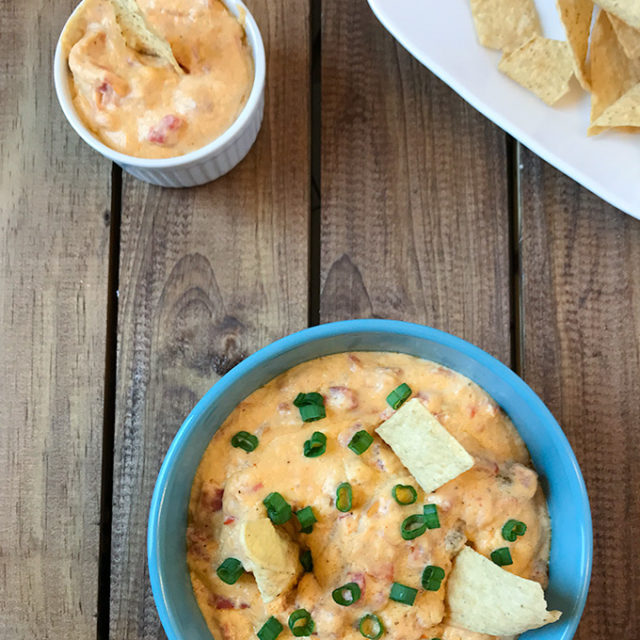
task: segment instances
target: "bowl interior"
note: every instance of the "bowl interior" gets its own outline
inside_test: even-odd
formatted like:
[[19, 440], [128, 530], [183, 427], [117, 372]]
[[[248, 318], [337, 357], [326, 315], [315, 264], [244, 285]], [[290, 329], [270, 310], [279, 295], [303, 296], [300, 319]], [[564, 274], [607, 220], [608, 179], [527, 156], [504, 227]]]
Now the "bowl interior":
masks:
[[203, 398], [185, 421], [171, 446], [161, 469], [152, 501], [148, 537], [149, 569], [154, 596], [164, 628], [170, 640], [212, 640], [193, 595], [186, 563], [186, 518], [191, 485], [202, 454], [218, 427], [241, 400], [274, 377], [301, 362], [324, 355], [353, 350], [402, 352], [438, 362], [467, 376], [488, 392], [510, 417], [527, 445], [546, 494], [553, 527], [550, 563], [550, 580], [547, 596], [550, 606], [564, 611], [562, 618], [555, 624], [524, 634], [521, 640], [568, 640], [572, 638], [584, 607], [591, 572], [592, 540], [591, 519], [585, 486], [575, 457], [557, 422], [532, 390], [509, 369], [481, 350], [455, 337], [430, 328], [395, 321], [366, 320], [335, 323], [309, 329], [280, 340], [252, 355], [221, 379]]
[[[119, 152], [102, 143], [86, 126], [74, 108], [71, 93], [67, 61], [61, 47], [62, 33], [57, 44], [54, 59], [54, 81], [57, 97], [65, 117], [79, 136], [89, 145], [104, 156], [122, 166], [149, 168], [169, 168], [193, 165], [203, 158], [227, 148], [238, 137], [251, 114], [260, 101], [264, 88], [266, 72], [266, 56], [260, 31], [251, 13], [241, 0], [222, 0], [229, 10], [243, 25], [254, 62], [254, 83], [246, 103], [236, 119], [228, 129], [215, 139], [200, 148], [183, 155], [168, 158], [154, 159], [140, 158]], [[80, 3], [69, 18], [68, 23], [80, 8]]]

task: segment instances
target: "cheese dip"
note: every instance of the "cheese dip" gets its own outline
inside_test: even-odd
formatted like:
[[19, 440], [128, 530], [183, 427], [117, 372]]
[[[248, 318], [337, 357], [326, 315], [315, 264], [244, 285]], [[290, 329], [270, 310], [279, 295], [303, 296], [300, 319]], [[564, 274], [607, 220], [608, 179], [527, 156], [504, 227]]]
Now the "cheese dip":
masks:
[[228, 129], [240, 113], [252, 89], [254, 72], [251, 52], [242, 26], [219, 0], [138, 0], [138, 5], [155, 31], [169, 42], [174, 54], [184, 73], [179, 73], [160, 59], [140, 53], [127, 46], [110, 0], [86, 0], [63, 34], [62, 45], [70, 69], [70, 84], [74, 107], [87, 127], [106, 145], [125, 154], [142, 158], [165, 158], [183, 155], [206, 145]]
[[[216, 640], [269, 639], [282, 627], [280, 638], [312, 634], [322, 640], [376, 638], [396, 640], [484, 640], [493, 637], [454, 627], [447, 618], [447, 580], [456, 555], [466, 544], [515, 575], [546, 585], [550, 527], [545, 500], [525, 446], [508, 417], [485, 392], [467, 378], [435, 363], [404, 354], [362, 352], [331, 355], [298, 365], [251, 394], [237, 406], [211, 440], [196, 473], [188, 509], [187, 558], [196, 600]], [[401, 410], [401, 403], [428, 410], [467, 453], [473, 466], [427, 494], [375, 429]], [[418, 532], [405, 523], [410, 516], [424, 527]]]

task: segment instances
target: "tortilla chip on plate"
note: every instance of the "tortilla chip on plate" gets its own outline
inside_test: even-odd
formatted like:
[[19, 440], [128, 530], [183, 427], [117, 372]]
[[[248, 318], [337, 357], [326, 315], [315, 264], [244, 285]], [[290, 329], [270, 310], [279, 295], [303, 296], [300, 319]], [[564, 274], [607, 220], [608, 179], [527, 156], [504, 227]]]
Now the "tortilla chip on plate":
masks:
[[569, 46], [566, 42], [548, 39], [540, 36], [535, 36], [511, 53], [504, 55], [499, 64], [499, 70], [521, 85], [534, 93], [549, 105], [553, 105], [569, 92], [571, 78], [574, 73], [573, 57]]
[[414, 398], [403, 405], [394, 415], [379, 426], [376, 431], [391, 448], [402, 463], [414, 477], [422, 489], [427, 493], [434, 491], [473, 466], [474, 460], [459, 443], [424, 406], [419, 399]]
[[640, 2], [637, 0], [594, 0], [599, 7], [616, 16], [629, 25], [636, 29], [640, 29]]
[[541, 33], [540, 23], [534, 0], [470, 0], [470, 5], [478, 39], [481, 44], [490, 48], [507, 51], [512, 51], [533, 36]]
[[539, 583], [519, 577], [503, 569], [466, 545], [455, 558], [453, 569], [448, 577], [446, 598], [450, 613], [450, 621], [453, 625], [476, 632], [496, 636], [508, 636], [517, 635], [556, 621], [562, 616], [560, 611], [548, 611], [543, 591]]
[[587, 58], [594, 5], [592, 0], [557, 0], [557, 6], [573, 56], [575, 74], [582, 87], [586, 90], [590, 89], [589, 71], [587, 65]]
[[[591, 44], [591, 77], [592, 87], [591, 110], [591, 125], [589, 129], [589, 135], [595, 135], [612, 126], [611, 122], [619, 121], [621, 126], [633, 125], [629, 118], [625, 118], [617, 107], [600, 122], [601, 116], [620, 100], [640, 82], [640, 59], [634, 60], [627, 57], [619, 42], [606, 12], [600, 12], [593, 29]], [[622, 106], [630, 108], [634, 106], [633, 94], [629, 102], [625, 101]]]
[[116, 18], [127, 45], [133, 49], [142, 53], [157, 57], [174, 68], [177, 73], [182, 75], [183, 71], [176, 60], [168, 41], [156, 32], [146, 19], [135, 0], [110, 0], [115, 12]]
[[640, 57], [640, 31], [626, 23], [613, 14], [608, 14], [609, 19], [619, 42], [628, 58], [636, 58]]

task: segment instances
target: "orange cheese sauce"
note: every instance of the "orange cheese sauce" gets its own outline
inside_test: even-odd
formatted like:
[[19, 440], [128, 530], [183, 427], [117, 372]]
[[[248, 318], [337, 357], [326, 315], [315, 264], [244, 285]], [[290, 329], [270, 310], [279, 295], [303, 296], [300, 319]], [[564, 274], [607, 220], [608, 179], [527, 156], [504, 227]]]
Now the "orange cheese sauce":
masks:
[[142, 54], [128, 47], [122, 34], [109, 0], [87, 0], [63, 33], [62, 46], [68, 60], [74, 106], [86, 126], [106, 145], [122, 153], [143, 158], [167, 158], [189, 153], [211, 142], [229, 128], [244, 107], [253, 85], [253, 60], [243, 27], [219, 0], [138, 0], [139, 6], [154, 29], [170, 43], [175, 57], [185, 73], [180, 75], [171, 67], [154, 57]]
[[[315, 623], [315, 638], [359, 640], [358, 621], [367, 613], [378, 614], [386, 629], [383, 639], [400, 640], [441, 638], [445, 640], [482, 640], [490, 637], [449, 627], [445, 602], [446, 576], [438, 592], [422, 590], [420, 577], [426, 565], [438, 565], [449, 574], [454, 556], [465, 542], [487, 557], [496, 548], [509, 546], [514, 563], [505, 570], [546, 584], [550, 528], [545, 501], [525, 446], [509, 419], [485, 392], [465, 377], [435, 363], [402, 354], [361, 352], [338, 354], [306, 362], [282, 374], [241, 402], [214, 436], [199, 465], [191, 493], [187, 542], [187, 556], [194, 592], [205, 619], [217, 640], [246, 640], [253, 637], [270, 615], [276, 616], [285, 628], [279, 638], [292, 637], [286, 622], [295, 609], [307, 608]], [[280, 528], [303, 550], [311, 550], [314, 572], [304, 574], [292, 589], [264, 605], [252, 574], [246, 573], [233, 585], [224, 584], [214, 571], [227, 556], [226, 541], [235, 539], [242, 518], [265, 515], [262, 500], [272, 491], [280, 492], [296, 511], [311, 505], [318, 521], [309, 535], [301, 533], [295, 517]], [[388, 394], [403, 381], [474, 458], [474, 467], [427, 496], [388, 446], [373, 431], [394, 412], [385, 401]], [[409, 541], [401, 538], [401, 523], [428, 503], [437, 504], [441, 526]], [[292, 401], [299, 392], [319, 391], [325, 397], [326, 419], [304, 424]], [[361, 585], [361, 600], [346, 608], [332, 601], [332, 591], [350, 581]], [[389, 590], [394, 581], [420, 590], [412, 607], [389, 600]], [[303, 457], [303, 445], [315, 430], [327, 435], [327, 451], [318, 458]], [[335, 506], [336, 487], [346, 481], [353, 486], [353, 510], [342, 514]], [[391, 491], [395, 484], [410, 484], [418, 490], [418, 501], [403, 507], [394, 501]], [[363, 429], [374, 435], [374, 443], [359, 457], [346, 446], [355, 432]], [[251, 453], [232, 447], [229, 440], [241, 429], [259, 437], [259, 446]], [[512, 543], [502, 539], [501, 528], [511, 518], [527, 523], [527, 533]]]

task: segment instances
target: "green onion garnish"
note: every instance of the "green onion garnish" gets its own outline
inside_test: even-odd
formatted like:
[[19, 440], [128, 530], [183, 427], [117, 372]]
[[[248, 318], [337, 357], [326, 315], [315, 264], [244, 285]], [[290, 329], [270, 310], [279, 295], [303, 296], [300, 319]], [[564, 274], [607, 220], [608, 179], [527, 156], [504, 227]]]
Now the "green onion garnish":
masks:
[[526, 523], [512, 519], [509, 519], [505, 524], [502, 529], [502, 537], [506, 540], [510, 542], [515, 542], [518, 536], [523, 536], [526, 532], [527, 528]]
[[271, 616], [264, 624], [261, 628], [257, 633], [258, 638], [261, 640], [273, 640], [283, 631], [283, 626], [275, 617]]
[[394, 601], [411, 606], [414, 604], [418, 590], [402, 584], [394, 582], [391, 587], [389, 598]]
[[499, 566], [507, 566], [513, 564], [513, 561], [508, 547], [502, 547], [491, 552], [491, 558], [493, 562]]
[[414, 514], [404, 520], [401, 526], [401, 534], [403, 539], [407, 540], [411, 540], [424, 534], [427, 529], [426, 516], [423, 514]]
[[423, 588], [428, 591], [437, 591], [440, 589], [441, 583], [445, 576], [445, 572], [441, 567], [437, 566], [427, 565], [423, 572], [421, 582]]
[[311, 551], [307, 549], [301, 553], [299, 557], [301, 565], [302, 565], [305, 572], [309, 573], [313, 571], [313, 561]]
[[324, 398], [320, 393], [314, 392], [309, 393], [299, 393], [292, 403], [299, 408], [301, 419], [305, 422], [313, 422], [325, 418], [326, 414], [324, 404]]
[[311, 506], [308, 506], [296, 512], [296, 516], [300, 524], [303, 533], [311, 533], [313, 529], [313, 525], [317, 520], [314, 514]]
[[376, 640], [382, 636], [384, 632], [384, 627], [380, 619], [375, 614], [367, 614], [359, 621], [359, 632], [365, 637], [371, 640]]
[[278, 525], [286, 523], [291, 518], [292, 512], [292, 508], [284, 499], [280, 493], [272, 492], [262, 501], [266, 508], [268, 516], [274, 524]]
[[428, 529], [436, 529], [441, 527], [438, 514], [437, 505], [433, 504], [428, 504], [423, 506], [423, 512]]
[[221, 565], [217, 568], [216, 573], [221, 580], [227, 584], [231, 585], [235, 584], [244, 571], [242, 564], [238, 559], [230, 557], [224, 560]]
[[325, 453], [327, 440], [327, 439], [324, 433], [315, 431], [309, 440], [305, 441], [303, 448], [303, 453], [305, 457], [313, 458], [318, 457]]
[[351, 510], [352, 506], [352, 489], [351, 485], [347, 482], [341, 484], [337, 487], [336, 494], [336, 507], [339, 511], [343, 512], [347, 512]]
[[348, 445], [349, 448], [358, 455], [360, 455], [366, 451], [370, 446], [373, 442], [373, 437], [366, 430], [362, 430], [355, 433]]
[[257, 448], [259, 440], [256, 436], [249, 433], [245, 431], [240, 431], [233, 436], [231, 440], [232, 446], [236, 448], [240, 448], [247, 452], [252, 452]]
[[415, 503], [417, 499], [417, 492], [413, 486], [397, 484], [392, 488], [392, 495], [397, 503], [403, 506], [409, 505]]
[[315, 627], [315, 624], [309, 612], [304, 609], [298, 609], [290, 615], [288, 623], [290, 629], [293, 635], [297, 637], [308, 636], [312, 633]]
[[332, 597], [335, 602], [342, 606], [349, 606], [358, 601], [361, 596], [361, 591], [359, 585], [353, 582], [344, 585], [336, 589], [332, 593]]
[[389, 405], [395, 410], [399, 408], [410, 396], [412, 392], [411, 388], [405, 383], [402, 383], [387, 396], [386, 400]]

